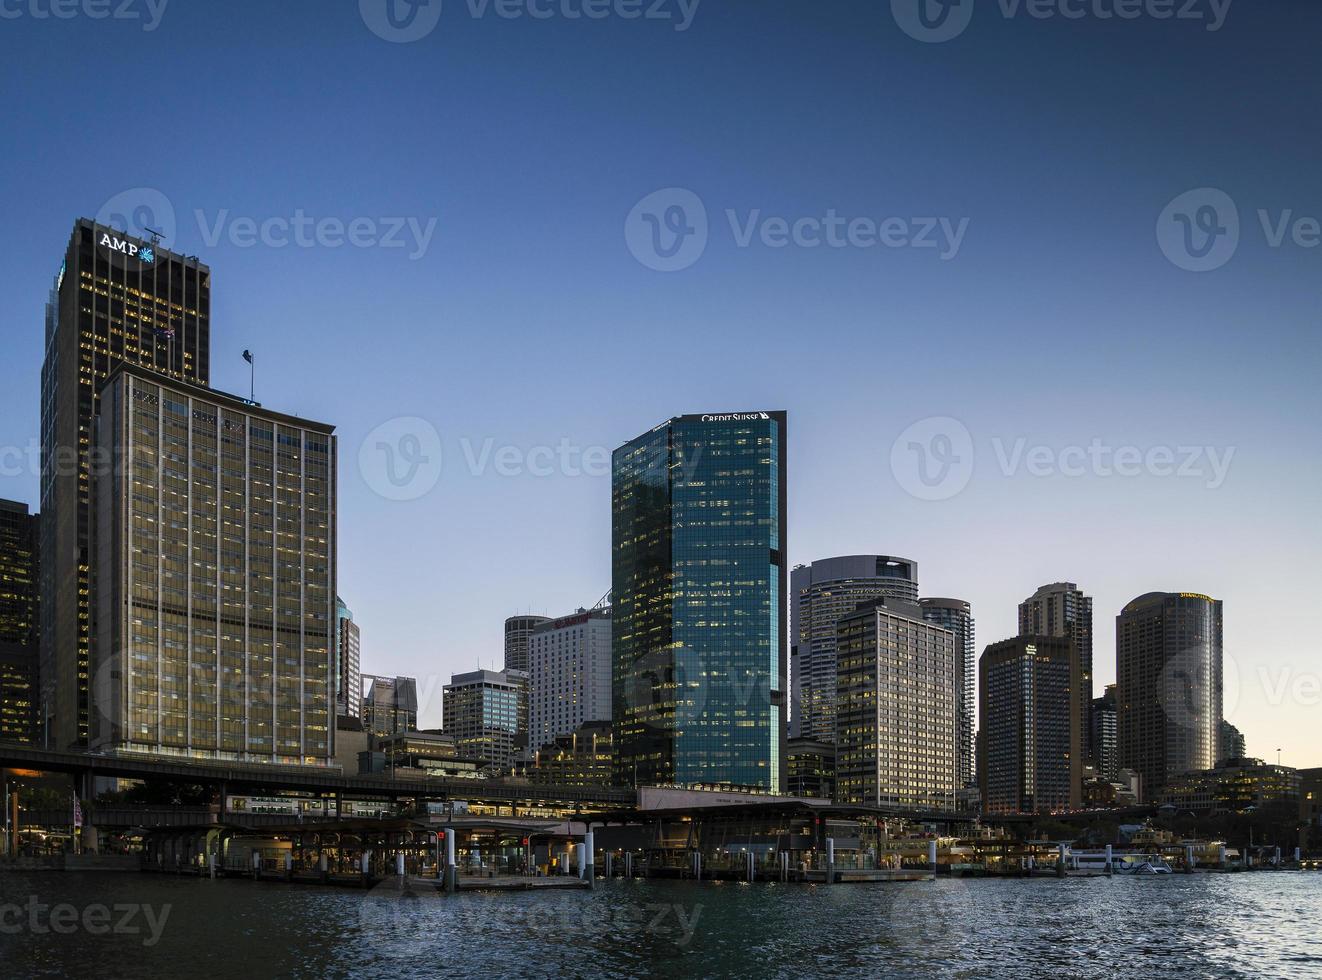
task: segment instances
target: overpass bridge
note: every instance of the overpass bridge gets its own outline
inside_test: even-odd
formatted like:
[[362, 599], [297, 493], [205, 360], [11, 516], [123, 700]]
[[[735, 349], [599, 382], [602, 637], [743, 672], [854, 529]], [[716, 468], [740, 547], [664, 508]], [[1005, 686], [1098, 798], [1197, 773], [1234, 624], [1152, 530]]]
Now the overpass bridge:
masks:
[[337, 769], [309, 767], [248, 765], [124, 757], [51, 750], [0, 742], [0, 768], [70, 775], [80, 798], [92, 799], [92, 779], [102, 777], [182, 783], [212, 788], [222, 801], [230, 795], [270, 795], [280, 792], [306, 792], [340, 800], [413, 800], [420, 803], [463, 800], [475, 805], [502, 808], [589, 812], [636, 806], [637, 794], [631, 788], [555, 786], [512, 780], [472, 780], [397, 773], [348, 775]]

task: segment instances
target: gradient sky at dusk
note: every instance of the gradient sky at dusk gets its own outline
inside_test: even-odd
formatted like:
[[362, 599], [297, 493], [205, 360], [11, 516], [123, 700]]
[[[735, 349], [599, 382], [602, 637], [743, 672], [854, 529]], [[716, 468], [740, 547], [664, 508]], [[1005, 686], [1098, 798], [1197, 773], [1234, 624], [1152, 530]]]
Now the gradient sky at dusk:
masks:
[[[26, 3], [0, 25], [6, 223], [0, 289], [5, 371], [0, 396], [1, 496], [37, 502], [37, 472], [12, 462], [38, 435], [43, 306], [74, 220], [139, 187], [164, 197], [174, 215], [170, 248], [202, 257], [213, 269], [213, 385], [246, 394], [245, 347], [257, 352], [257, 397], [269, 407], [335, 423], [340, 435], [340, 590], [362, 626], [364, 670], [415, 675], [432, 699], [422, 721], [439, 723], [440, 687], [452, 671], [500, 665], [502, 619], [520, 610], [564, 614], [610, 588], [609, 477], [473, 472], [484, 445], [609, 450], [673, 414], [774, 409], [790, 411], [790, 561], [872, 551], [917, 559], [923, 593], [971, 600], [981, 646], [1013, 634], [1016, 604], [1044, 582], [1072, 579], [1095, 597], [1097, 685], [1114, 680], [1114, 614], [1148, 590], [1199, 591], [1225, 600], [1228, 718], [1246, 732], [1249, 754], [1322, 766], [1319, 612], [1322, 247], [1270, 242], [1257, 215], [1322, 218], [1317, 55], [1322, 5], [1284, 0], [1236, 0], [1217, 32], [1203, 22], [1012, 17], [979, 0], [969, 29], [949, 43], [923, 44], [903, 33], [882, 0], [704, 0], [685, 32], [673, 21], [473, 18], [466, 0], [446, 0], [437, 30], [415, 43], [388, 43], [367, 28], [357, 0], [207, 3], [170, 0], [152, 32], [140, 21], [35, 18]], [[969, 219], [960, 249], [739, 246], [726, 211], [769, 218]], [[1210, 447], [1233, 455], [1223, 483], [1199, 476], [1005, 475], [999, 460], [1029, 447]], [[300, 210], [313, 219], [407, 218], [436, 228], [426, 250], [208, 242], [216, 223], [293, 217]], [[1179, 269], [1157, 246], [1157, 217], [1177, 195], [1203, 186], [1223, 190], [1239, 207], [1242, 240], [1232, 260], [1206, 274]], [[640, 199], [667, 187], [696, 193], [712, 222], [706, 254], [684, 271], [660, 273], [635, 260], [624, 223]], [[445, 452], [439, 484], [417, 501], [385, 500], [359, 465], [359, 448], [374, 428], [402, 416], [429, 420]], [[975, 462], [968, 486], [948, 500], [917, 500], [892, 471], [891, 446], [910, 425], [935, 416], [957, 419], [972, 435]]]

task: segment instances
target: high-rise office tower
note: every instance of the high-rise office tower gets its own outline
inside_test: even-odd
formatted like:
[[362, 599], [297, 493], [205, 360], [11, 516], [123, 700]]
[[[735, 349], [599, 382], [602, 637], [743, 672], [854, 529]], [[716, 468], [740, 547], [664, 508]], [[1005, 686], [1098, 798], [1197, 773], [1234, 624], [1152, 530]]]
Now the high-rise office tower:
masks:
[[1169, 780], [1183, 773], [1214, 768], [1217, 760], [1222, 708], [1222, 603], [1202, 594], [1150, 592], [1126, 604], [1116, 620], [1117, 675], [1117, 747], [1120, 767], [1140, 773], [1145, 801], [1160, 800]]
[[1246, 740], [1241, 731], [1234, 725], [1222, 719], [1218, 731], [1217, 767], [1229, 761], [1241, 759], [1247, 757]]
[[590, 610], [580, 609], [577, 613], [544, 624], [533, 633], [529, 641], [530, 681], [530, 720], [528, 732], [528, 747], [535, 751], [563, 736], [570, 736], [587, 722], [611, 722], [612, 669], [611, 652], [612, 629], [611, 612], [608, 607]]
[[955, 634], [924, 619], [918, 603], [889, 597], [870, 601], [837, 622], [836, 802], [874, 806], [904, 806], [954, 809], [956, 800], [956, 747]]
[[452, 676], [451, 683], [443, 688], [444, 732], [454, 738], [458, 752], [462, 757], [480, 760], [495, 769], [503, 770], [512, 766], [519, 743], [520, 700], [526, 696], [528, 674], [518, 671], [500, 671], [478, 670]]
[[949, 598], [924, 598], [919, 601], [924, 619], [951, 631], [955, 636], [955, 686], [957, 701], [957, 778], [960, 789], [976, 786], [975, 737], [976, 733], [975, 712], [976, 658], [975, 622], [972, 616], [970, 603], [964, 600]]
[[336, 443], [332, 426], [276, 413], [248, 401], [122, 363], [101, 389], [95, 445], [113, 464], [93, 482], [96, 572], [93, 745], [102, 751], [293, 765], [328, 765], [334, 754], [334, 680], [331, 661], [336, 591]]
[[88, 743], [93, 609], [96, 586], [90, 511], [95, 469], [105, 469], [105, 461], [93, 456], [93, 426], [101, 385], [119, 364], [126, 363], [201, 387], [209, 384], [211, 272], [205, 264], [82, 218], [75, 223], [47, 308], [41, 386], [41, 440], [42, 582], [40, 700], [52, 748], [84, 746]]
[[528, 645], [533, 632], [540, 627], [552, 621], [549, 617], [533, 615], [520, 615], [507, 618], [504, 625], [504, 668], [522, 671], [529, 671]]
[[1070, 638], [1079, 652], [1082, 683], [1076, 688], [1086, 741], [1091, 726], [1089, 718], [1093, 696], [1093, 600], [1071, 582], [1058, 582], [1042, 586], [1019, 606], [1019, 636], [1054, 636]]
[[1022, 636], [988, 645], [980, 660], [980, 727], [984, 756], [981, 777], [984, 811], [991, 813], [1033, 813], [1077, 808], [1081, 805], [1083, 724], [1079, 698], [1075, 694], [1083, 679], [1077, 647], [1068, 637]]
[[671, 784], [753, 788], [776, 792], [783, 786], [786, 731], [786, 415], [783, 411], [685, 416], [671, 419], [616, 450], [613, 457], [613, 709], [617, 781], [626, 784]]
[[336, 610], [334, 660], [336, 715], [344, 717], [361, 718], [362, 704], [362, 689], [360, 628], [353, 618], [352, 612], [342, 598], [336, 597]]
[[1116, 685], [1107, 685], [1102, 697], [1093, 699], [1088, 719], [1088, 736], [1085, 762], [1095, 768], [1099, 776], [1108, 781], [1115, 782], [1118, 778]]
[[37, 721], [37, 674], [39, 654], [39, 517], [30, 513], [26, 504], [0, 499], [0, 741], [31, 743], [39, 740]]
[[363, 730], [379, 738], [385, 738], [416, 731], [418, 726], [418, 700], [416, 678], [361, 675], [361, 681], [367, 685], [367, 690], [361, 701]]
[[918, 602], [917, 563], [908, 559], [874, 555], [834, 557], [795, 567], [791, 573], [791, 661], [794, 672], [792, 682], [795, 699], [792, 706], [791, 736], [830, 742], [835, 738], [836, 659], [836, 625], [841, 617], [856, 610], [861, 603], [886, 596]]

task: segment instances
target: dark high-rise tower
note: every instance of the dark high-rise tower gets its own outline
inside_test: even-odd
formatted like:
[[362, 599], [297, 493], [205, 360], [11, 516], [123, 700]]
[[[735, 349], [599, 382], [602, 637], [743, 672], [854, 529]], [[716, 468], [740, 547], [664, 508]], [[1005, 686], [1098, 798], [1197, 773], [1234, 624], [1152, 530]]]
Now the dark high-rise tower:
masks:
[[924, 620], [949, 630], [955, 635], [955, 646], [956, 738], [957, 760], [956, 773], [957, 783], [960, 788], [975, 786], [975, 734], [976, 730], [975, 707], [976, 670], [975, 622], [971, 613], [971, 605], [967, 601], [949, 598], [923, 598], [920, 603]]
[[33, 742], [38, 738], [35, 709], [39, 638], [38, 563], [39, 518], [29, 513], [27, 505], [0, 499], [0, 741]]
[[855, 555], [818, 560], [807, 566], [796, 566], [791, 573], [791, 680], [793, 694], [791, 736], [833, 742], [836, 736], [835, 713], [837, 676], [836, 645], [838, 621], [865, 601], [889, 597], [918, 602], [917, 563], [908, 559], [874, 555]]
[[40, 714], [50, 720], [49, 743], [55, 749], [88, 743], [92, 605], [96, 579], [91, 543], [90, 504], [94, 477], [109, 466], [94, 450], [93, 424], [101, 385], [120, 363], [129, 363], [194, 385], [209, 385], [210, 271], [204, 264], [83, 218], [76, 222], [47, 308], [41, 390], [42, 510]]
[[989, 813], [1046, 812], [1078, 807], [1081, 801], [1083, 728], [1080, 699], [1074, 694], [1082, 680], [1077, 647], [1067, 638], [1022, 636], [987, 646], [980, 660], [980, 733], [983, 755], [980, 779], [984, 808]]
[[1144, 800], [1159, 800], [1169, 780], [1189, 771], [1213, 769], [1217, 761], [1222, 707], [1222, 603], [1202, 594], [1151, 592], [1128, 603], [1116, 619], [1117, 679], [1117, 751], [1120, 767], [1137, 770], [1141, 778]]
[[780, 411], [674, 417], [615, 451], [613, 458], [613, 703], [616, 780], [628, 784], [717, 785], [779, 791], [782, 786], [786, 731], [786, 414]]

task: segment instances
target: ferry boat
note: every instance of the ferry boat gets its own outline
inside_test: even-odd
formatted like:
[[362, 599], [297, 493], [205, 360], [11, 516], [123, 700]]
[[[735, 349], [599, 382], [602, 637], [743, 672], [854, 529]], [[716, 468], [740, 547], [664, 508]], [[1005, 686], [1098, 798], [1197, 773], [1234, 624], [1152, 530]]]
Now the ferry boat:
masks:
[[[1146, 853], [1113, 852], [1111, 859], [1113, 874], [1124, 875], [1172, 874], [1174, 869], [1158, 854]], [[1106, 869], [1106, 851], [1075, 851], [1070, 852], [1070, 867], [1076, 870], [1102, 872]]]

